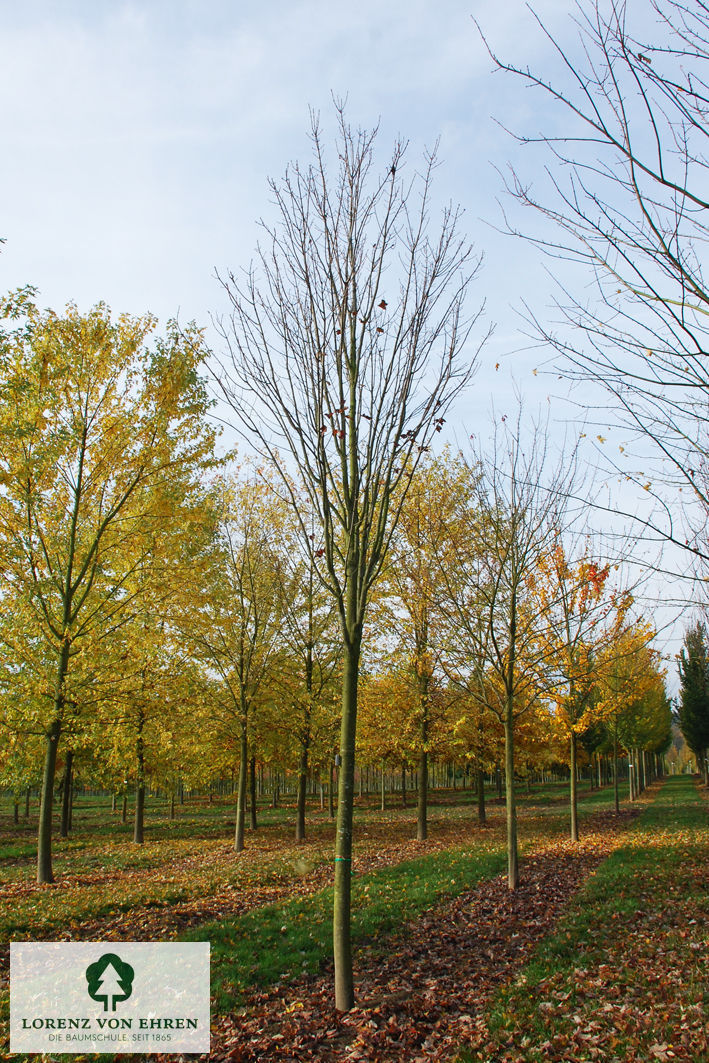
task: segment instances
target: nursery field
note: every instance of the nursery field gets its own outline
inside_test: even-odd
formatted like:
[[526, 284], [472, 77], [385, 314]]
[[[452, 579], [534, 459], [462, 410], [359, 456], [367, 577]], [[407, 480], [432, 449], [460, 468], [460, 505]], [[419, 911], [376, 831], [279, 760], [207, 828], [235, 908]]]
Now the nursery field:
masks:
[[140, 847], [103, 797], [77, 798], [72, 836], [56, 843], [55, 884], [34, 884], [33, 816], [14, 825], [9, 804], [0, 805], [0, 937], [2, 941], [2, 1021], [6, 1025], [9, 940], [210, 940], [212, 952], [212, 1059], [239, 1061], [300, 1060], [456, 1060], [462, 1061], [573, 1060], [708, 1060], [707, 920], [709, 915], [709, 805], [693, 779], [683, 775], [653, 785], [639, 800], [614, 815], [611, 788], [581, 794], [581, 842], [569, 843], [565, 786], [551, 784], [520, 795], [521, 887], [512, 894], [506, 889], [504, 807], [490, 796], [487, 824], [478, 825], [473, 794], [441, 790], [432, 795], [429, 840], [415, 842], [415, 808], [379, 810], [373, 797], [360, 798], [357, 806], [353, 898], [357, 1008], [342, 1016], [332, 1004], [330, 952], [334, 824], [320, 808], [310, 809], [305, 843], [292, 841], [294, 808], [259, 808], [259, 829], [248, 833], [246, 850], [236, 856], [231, 841], [234, 819], [232, 800], [184, 804], [174, 820], [151, 809], [148, 840]]

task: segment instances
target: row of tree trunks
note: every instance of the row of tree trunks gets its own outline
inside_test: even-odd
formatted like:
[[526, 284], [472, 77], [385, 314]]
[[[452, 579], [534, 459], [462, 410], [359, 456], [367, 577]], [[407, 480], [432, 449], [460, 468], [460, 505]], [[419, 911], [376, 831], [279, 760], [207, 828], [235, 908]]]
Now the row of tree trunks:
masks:
[[[642, 750], [633, 750], [628, 763], [628, 789], [630, 801], [635, 801], [650, 782], [661, 774], [662, 758], [657, 754], [649, 754]], [[429, 767], [427, 754], [423, 752], [420, 759], [418, 779], [417, 840], [424, 841], [428, 833], [428, 813]], [[137, 776], [133, 842], [141, 845], [144, 840], [145, 802], [144, 757], [140, 737], [137, 744]], [[73, 793], [73, 751], [69, 750], [66, 755], [61, 789], [61, 837], [67, 837], [72, 825]], [[298, 780], [295, 835], [297, 840], [304, 840], [306, 835], [305, 819], [307, 806], [308, 762], [307, 747], [302, 750]], [[620, 809], [618, 748], [616, 742], [609, 767], [604, 771], [604, 758], [596, 754], [596, 767], [599, 789], [608, 781], [613, 783], [615, 810]], [[244, 805], [244, 813], [248, 807], [251, 830], [257, 830], [257, 783], [256, 758], [252, 755], [248, 760], [248, 799]], [[578, 841], [578, 770], [570, 772], [571, 839]], [[480, 767], [474, 775], [474, 789], [477, 795], [477, 818], [480, 823], [486, 823], [485, 790], [485, 773]], [[328, 792], [330, 818], [335, 818], [335, 770], [331, 765]], [[380, 771], [380, 808], [386, 809], [386, 770], [383, 762]], [[506, 794], [508, 771], [502, 772], [498, 767], [492, 777], [499, 796], [504, 781]], [[277, 807], [280, 794], [280, 772], [273, 775], [273, 807]], [[402, 767], [400, 788], [403, 806], [407, 808], [407, 791], [406, 768]], [[169, 801], [170, 820], [175, 819], [176, 791], [173, 787]], [[122, 799], [121, 817], [124, 824], [127, 820], [127, 796], [124, 792]], [[13, 805], [13, 821], [19, 824], [19, 803], [16, 799]], [[25, 791], [25, 816], [29, 815], [30, 789]], [[320, 804], [324, 809], [324, 785], [319, 780]], [[571, 760], [574, 764], [578, 753], [572, 738]], [[513, 880], [518, 873], [516, 859], [509, 872]], [[516, 817], [514, 807], [511, 829], [516, 838]], [[118, 796], [114, 793], [112, 797], [112, 812], [116, 812]], [[180, 801], [184, 804], [184, 788], [178, 786]], [[237, 840], [239, 836], [239, 811], [237, 807]], [[589, 776], [593, 779], [594, 769], [591, 763]], [[395, 789], [390, 778], [390, 793]], [[243, 825], [240, 844], [243, 849]]]

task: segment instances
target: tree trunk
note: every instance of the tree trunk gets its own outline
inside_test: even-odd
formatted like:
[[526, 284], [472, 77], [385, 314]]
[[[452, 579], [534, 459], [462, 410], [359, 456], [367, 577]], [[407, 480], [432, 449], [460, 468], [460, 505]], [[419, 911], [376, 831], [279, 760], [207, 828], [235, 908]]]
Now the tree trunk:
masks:
[[515, 794], [514, 783], [514, 721], [513, 717], [511, 699], [508, 700], [504, 729], [505, 749], [505, 787], [508, 865], [508, 889], [515, 890], [519, 884], [519, 877], [517, 831]]
[[127, 823], [127, 806], [128, 802], [126, 793], [124, 793], [122, 801], [122, 823], [125, 824]]
[[427, 836], [428, 772], [428, 737], [429, 723], [428, 700], [429, 676], [424, 672], [418, 676], [418, 686], [420, 715], [420, 738], [421, 746], [419, 756], [417, 809], [417, 841], [426, 840]]
[[252, 830], [257, 830], [257, 806], [256, 783], [256, 758], [252, 754], [249, 764], [249, 778], [250, 800], [250, 826]]
[[244, 719], [241, 726], [239, 774], [237, 794], [237, 803], [234, 848], [237, 853], [243, 851], [244, 847], [245, 821], [245, 811], [247, 788], [248, 758], [247, 733], [246, 721]]
[[66, 754], [62, 787], [62, 802], [61, 817], [60, 836], [64, 838], [68, 837], [70, 826], [70, 802], [71, 796], [72, 774], [73, 751], [69, 749]]
[[170, 819], [171, 821], [175, 819], [175, 791], [173, 786], [170, 798]]
[[37, 882], [41, 884], [54, 882], [52, 867], [52, 808], [58, 744], [61, 731], [61, 722], [56, 718], [45, 738], [45, 757], [40, 804], [38, 835]]
[[428, 785], [428, 754], [425, 748], [421, 749], [419, 756], [418, 785], [417, 806], [417, 841], [427, 840], [427, 807]]
[[137, 844], [143, 844], [144, 840], [144, 816], [145, 794], [144, 761], [144, 749], [142, 733], [140, 733], [136, 744], [137, 760], [136, 801], [134, 815], [134, 831], [133, 842]]
[[144, 785], [136, 785], [136, 801], [134, 813], [134, 829], [133, 842], [136, 844], [143, 844], [144, 840], [144, 819], [145, 797], [145, 789]]
[[331, 760], [329, 768], [328, 799], [328, 814], [330, 819], [335, 819], [334, 793], [334, 787], [335, 769], [333, 761]]
[[19, 823], [19, 802], [16, 797], [13, 802], [13, 823], [18, 826]]
[[616, 725], [614, 729], [613, 765], [614, 802], [615, 811], [617, 815], [620, 810], [619, 785], [619, 768], [618, 745], [617, 722], [616, 717]]
[[477, 768], [477, 799], [478, 821], [481, 824], [486, 823], [486, 818], [485, 795], [484, 788], [485, 776], [482, 767]]
[[30, 811], [30, 805], [31, 791], [29, 787], [25, 790], [25, 799], [24, 818], [28, 818]]
[[296, 841], [301, 841], [305, 839], [306, 833], [305, 823], [306, 805], [306, 796], [308, 765], [308, 742], [301, 744], [301, 749], [299, 769], [297, 803], [296, 827], [295, 834]]
[[402, 764], [401, 775], [401, 783], [402, 805], [405, 809], [407, 807], [406, 786], [406, 768], [405, 764]]
[[[305, 840], [306, 832], [305, 822], [309, 748], [311, 740], [311, 720], [313, 689], [314, 612], [313, 607], [313, 584], [314, 572], [311, 564], [308, 574], [309, 585], [308, 590], [308, 639], [306, 647], [305, 666], [305, 681], [307, 700], [304, 716], [305, 729], [301, 741], [301, 751], [299, 769], [295, 841]], [[321, 804], [322, 802], [322, 787], [321, 789]]]
[[578, 842], [578, 820], [577, 797], [577, 734], [572, 730], [570, 740], [570, 817], [571, 821], [570, 830], [571, 842]]
[[[354, 992], [351, 941], [351, 877], [356, 718], [357, 712], [358, 676], [361, 642], [361, 626], [345, 642], [345, 649], [340, 750], [342, 761], [339, 778], [334, 881], [333, 942], [335, 977], [335, 1007], [341, 1011], [348, 1011], [354, 1006]], [[348, 589], [348, 598], [353, 599], [357, 583], [352, 572]], [[351, 617], [355, 610], [355, 602], [348, 600], [348, 612]]]
[[[54, 695], [54, 719], [45, 736], [45, 758], [41, 794], [38, 830], [37, 865], [37, 880], [39, 884], [50, 883], [54, 881], [52, 866], [52, 827], [53, 797], [56, 771], [57, 753], [64, 708], [64, 688], [68, 668], [70, 644], [68, 638], [64, 638], [58, 658]], [[65, 602], [65, 615], [68, 607]]]
[[385, 811], [386, 807], [385, 792], [385, 763], [382, 759], [381, 766], [381, 803], [380, 805], [381, 811]]

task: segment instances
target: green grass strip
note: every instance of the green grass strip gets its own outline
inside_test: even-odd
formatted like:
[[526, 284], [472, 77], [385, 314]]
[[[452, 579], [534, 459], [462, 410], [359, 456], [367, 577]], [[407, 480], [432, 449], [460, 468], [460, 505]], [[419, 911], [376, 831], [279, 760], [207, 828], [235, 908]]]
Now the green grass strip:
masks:
[[[249, 987], [262, 987], [315, 971], [332, 955], [332, 888], [327, 888], [313, 895], [259, 908], [239, 916], [202, 925], [184, 936], [188, 940], [209, 940], [211, 944], [212, 991], [218, 1015], [232, 1011]], [[372, 941], [425, 911], [440, 899], [454, 897], [502, 871], [507, 858], [501, 846], [492, 850], [476, 847], [431, 854], [353, 878], [353, 943], [358, 944]]]
[[[487, 1017], [491, 1038], [483, 1055], [462, 1051], [458, 1063], [494, 1058], [522, 1063], [560, 1058], [617, 1059], [664, 1059], [683, 1031], [696, 1048], [681, 1043], [681, 1059], [709, 1060], [695, 1039], [709, 1004], [709, 989], [701, 968], [707, 953], [705, 931], [709, 910], [706, 869], [709, 858], [709, 809], [690, 776], [671, 777], [635, 823], [625, 845], [614, 851], [573, 899], [557, 930], [538, 945], [532, 960], [512, 983], [497, 994]], [[592, 1048], [603, 1054], [577, 1055]]]

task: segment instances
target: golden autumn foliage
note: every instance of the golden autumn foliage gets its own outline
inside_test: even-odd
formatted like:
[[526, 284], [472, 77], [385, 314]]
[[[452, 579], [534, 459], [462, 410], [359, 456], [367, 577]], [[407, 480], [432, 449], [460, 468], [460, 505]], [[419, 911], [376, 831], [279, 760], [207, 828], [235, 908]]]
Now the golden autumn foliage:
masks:
[[103, 640], [115, 630], [132, 605], [128, 581], [174, 515], [175, 483], [190, 492], [199, 474], [213, 461], [215, 434], [204, 419], [210, 402], [197, 372], [205, 351], [200, 330], [169, 328], [166, 338], [149, 342], [156, 325], [154, 319], [121, 316], [115, 321], [103, 303], [83, 315], [71, 304], [62, 316], [36, 308], [31, 292], [22, 291], [0, 301], [0, 483], [0, 526], [2, 595], [6, 609], [20, 621], [3, 625], [3, 639], [22, 663], [9, 683], [35, 673], [34, 729], [40, 724], [46, 748], [38, 850], [38, 880], [51, 882], [51, 819], [53, 786], [59, 740], [85, 702]]

